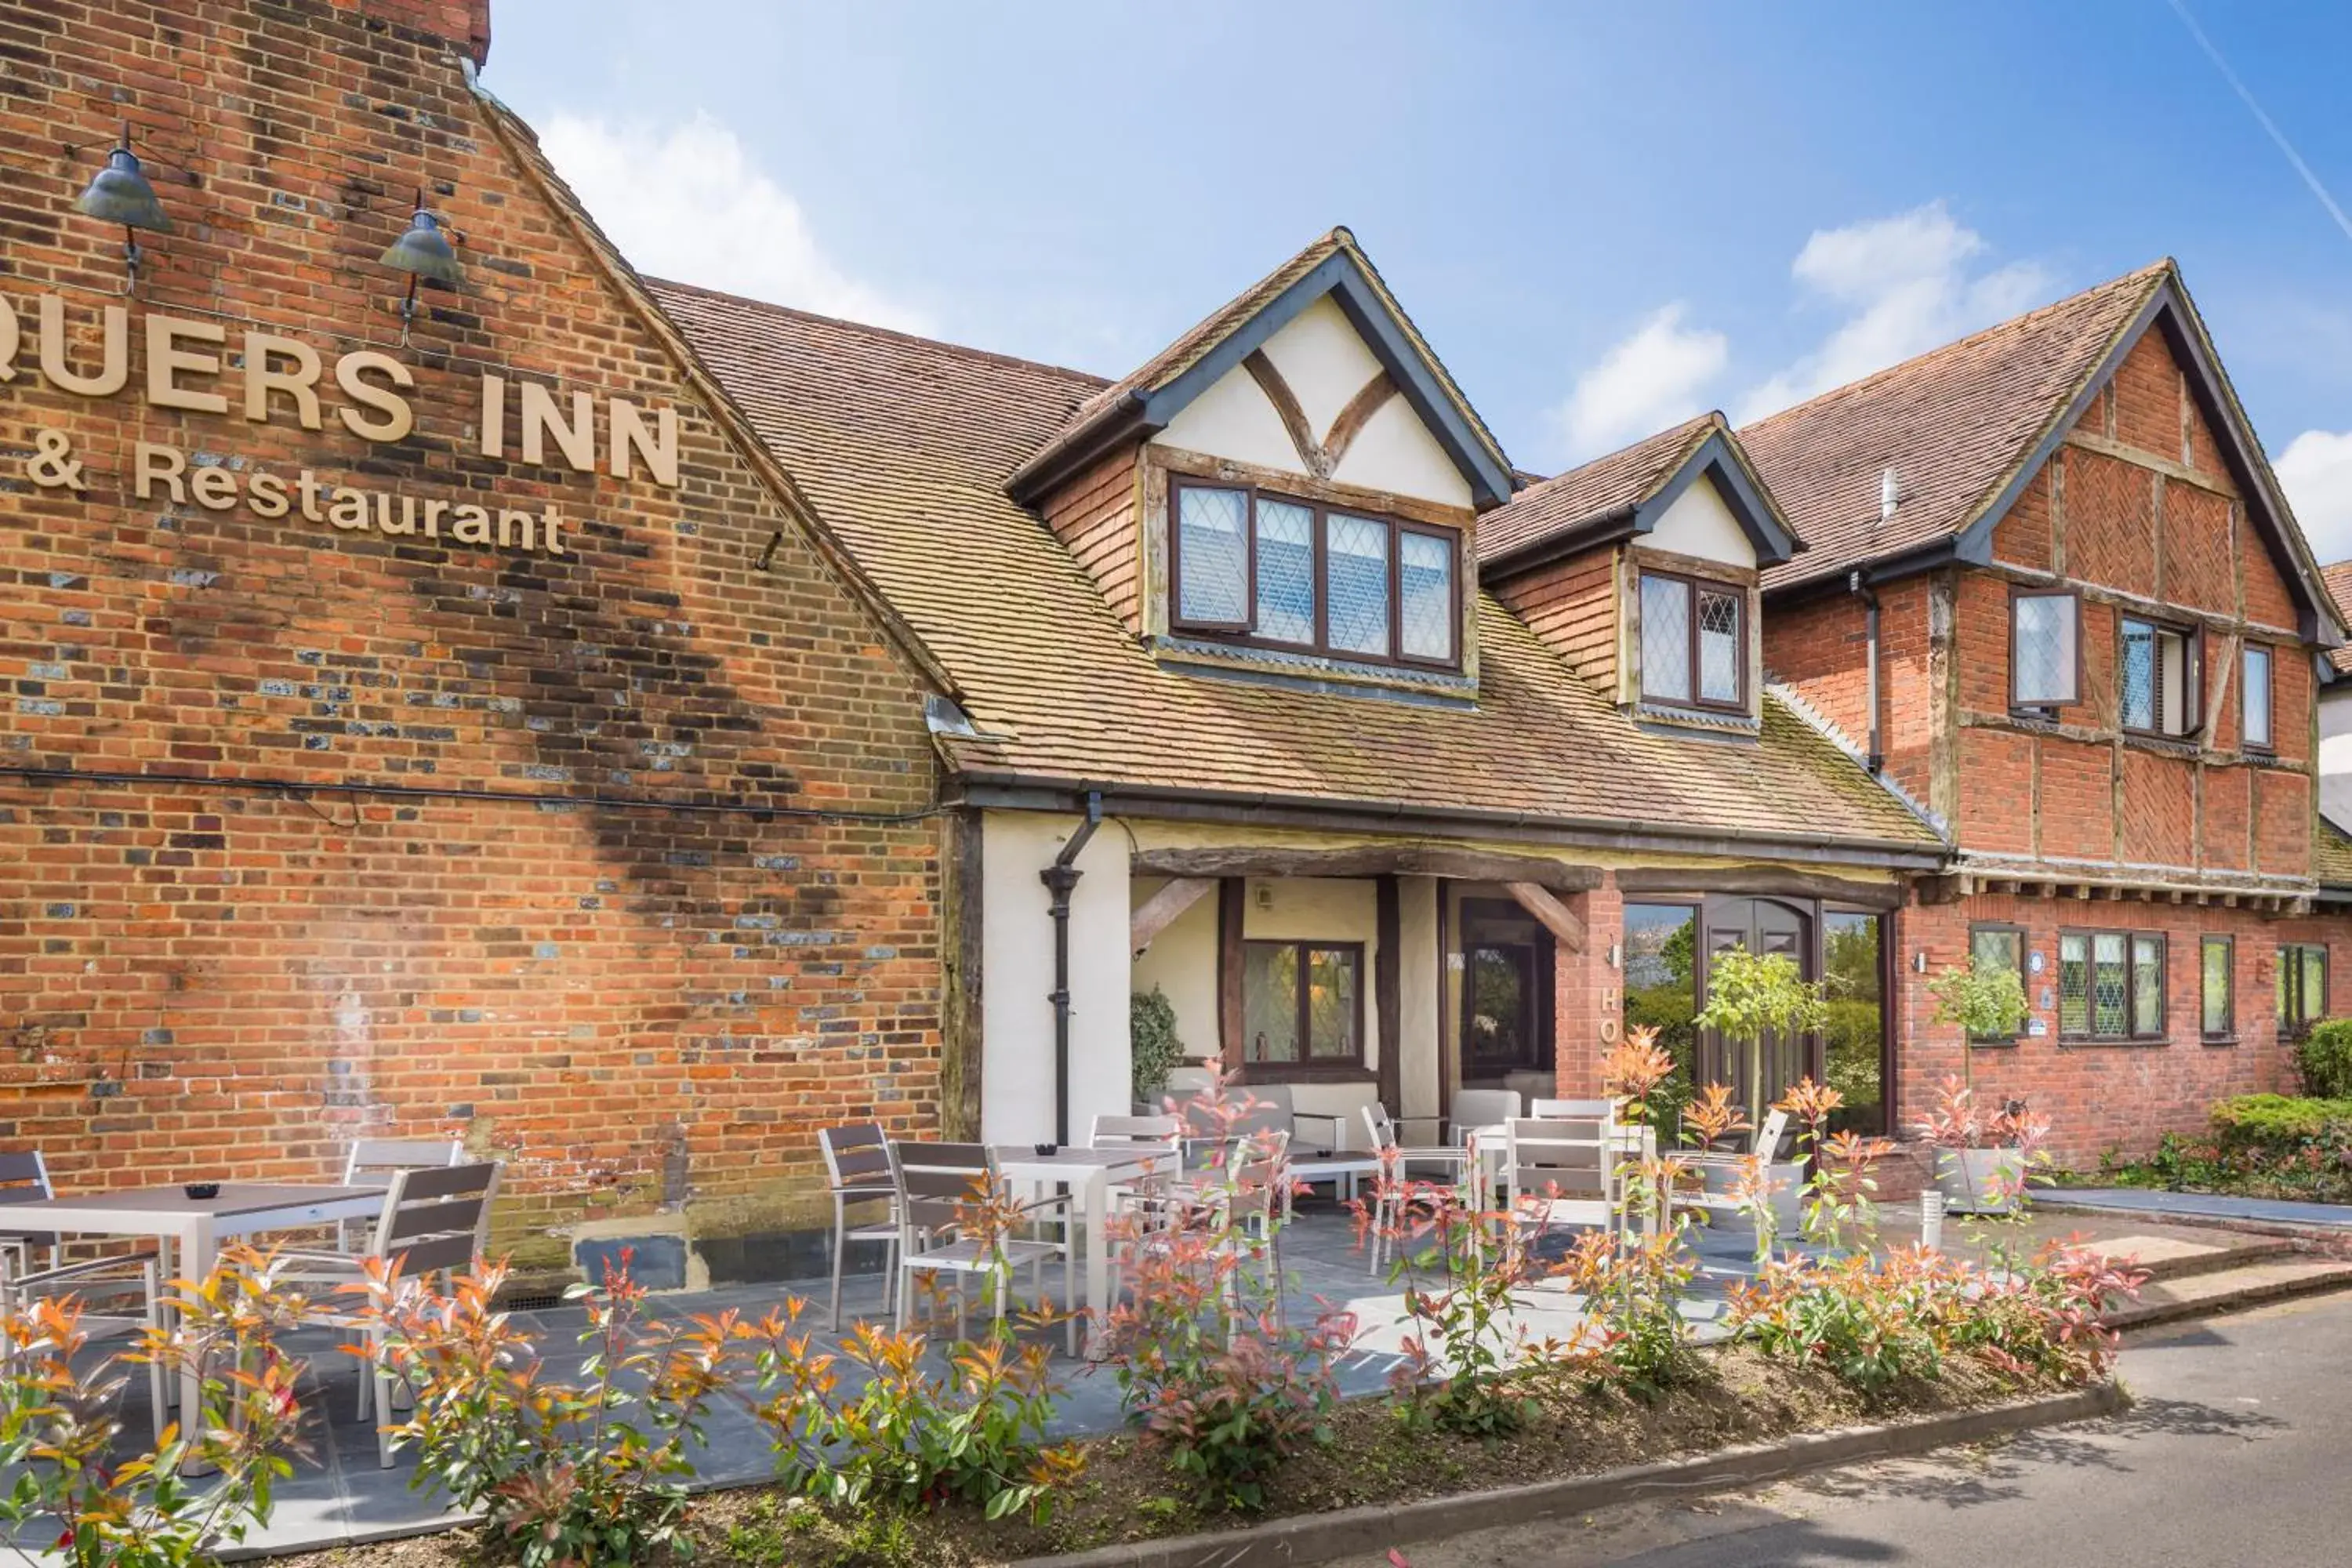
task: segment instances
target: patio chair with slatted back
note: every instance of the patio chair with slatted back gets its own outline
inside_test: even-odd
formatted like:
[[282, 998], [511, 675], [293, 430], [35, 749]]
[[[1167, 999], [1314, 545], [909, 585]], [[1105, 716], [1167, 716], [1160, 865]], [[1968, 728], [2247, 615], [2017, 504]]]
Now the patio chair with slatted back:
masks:
[[[900, 1238], [887, 1136], [877, 1122], [819, 1130], [820, 1148], [825, 1163], [834, 1211], [830, 1328], [838, 1332], [845, 1250], [852, 1242], [879, 1242], [883, 1247], [884, 1311], [891, 1310], [898, 1274], [895, 1265]], [[846, 1215], [849, 1205], [880, 1202], [889, 1206], [882, 1219], [852, 1227]]]
[[[896, 1325], [903, 1331], [908, 1319], [914, 1273], [947, 1274], [956, 1280], [957, 1337], [963, 1338], [966, 1312], [963, 1281], [974, 1275], [990, 1283], [993, 1314], [1001, 1321], [1008, 1309], [1010, 1274], [1024, 1263], [1032, 1268], [1032, 1291], [1042, 1296], [1044, 1262], [1058, 1255], [1064, 1265], [1064, 1302], [1074, 1300], [1074, 1226], [1066, 1197], [1013, 1208], [986, 1144], [898, 1142], [887, 1145], [899, 1229]], [[983, 1206], [997, 1208], [1000, 1220], [1023, 1215], [1059, 1226], [1059, 1240], [987, 1234], [976, 1212]], [[1076, 1354], [1076, 1315], [1066, 1319], [1069, 1354]]]
[[1587, 1118], [1514, 1118], [1505, 1123], [1504, 1174], [1512, 1224], [1539, 1228], [1618, 1228], [1622, 1215], [1616, 1173], [1618, 1155], [1617, 1128], [1612, 1114]]
[[371, 1261], [395, 1267], [405, 1287], [420, 1287], [434, 1278], [477, 1271], [485, 1247], [490, 1209], [502, 1167], [495, 1161], [436, 1167], [408, 1167], [394, 1171], [379, 1216], [370, 1225], [368, 1247], [355, 1251], [288, 1251], [278, 1253], [284, 1282], [309, 1285], [320, 1308], [318, 1322], [366, 1331], [373, 1354], [360, 1379], [359, 1413], [363, 1419], [373, 1409], [379, 1416], [379, 1466], [392, 1468], [391, 1415], [394, 1372], [383, 1362], [383, 1327], [355, 1308], [337, 1306], [338, 1297], [326, 1289], [363, 1281]]
[[[1162, 1198], [1171, 1212], [1168, 1224], [1129, 1238], [1124, 1247], [1125, 1258], [1177, 1246], [1181, 1230], [1209, 1231], [1219, 1238], [1211, 1251], [1220, 1253], [1256, 1252], [1263, 1266], [1267, 1288], [1280, 1311], [1280, 1232], [1290, 1180], [1287, 1155], [1291, 1136], [1285, 1131], [1260, 1131], [1244, 1134], [1221, 1147], [1207, 1168], [1196, 1170], [1166, 1189]], [[1112, 1258], [1110, 1298], [1118, 1300], [1125, 1259], [1116, 1251]], [[1241, 1284], [1235, 1277], [1233, 1289], [1238, 1300]]]
[[1466, 1144], [1469, 1134], [1484, 1127], [1496, 1126], [1523, 1114], [1521, 1095], [1514, 1089], [1457, 1089], [1453, 1096], [1451, 1113], [1447, 1120], [1447, 1141], [1458, 1144]]
[[[393, 1173], [403, 1169], [444, 1167], [457, 1164], [465, 1157], [465, 1145], [457, 1139], [358, 1138], [349, 1147], [342, 1182], [346, 1186], [387, 1183]], [[371, 1222], [344, 1220], [338, 1225], [338, 1245], [345, 1251], [357, 1251], [368, 1245], [362, 1226]]]
[[[42, 1154], [38, 1150], [0, 1152], [0, 1208], [11, 1205], [47, 1201], [55, 1195]], [[26, 1274], [31, 1268], [30, 1248], [37, 1246], [48, 1248], [50, 1266], [57, 1265], [58, 1239], [54, 1233], [0, 1228], [0, 1277]]]
[[1613, 1113], [1615, 1101], [1605, 1098], [1538, 1098], [1530, 1101], [1528, 1114], [1533, 1118], [1545, 1120], [1590, 1118]]
[[[1361, 1109], [1373, 1152], [1382, 1163], [1383, 1170], [1376, 1186], [1368, 1270], [1377, 1276], [1385, 1258], [1388, 1243], [1402, 1226], [1406, 1199], [1407, 1165], [1433, 1163], [1444, 1168], [1457, 1186], [1465, 1181], [1470, 1152], [1457, 1145], [1407, 1146], [1401, 1143], [1396, 1131], [1399, 1122], [1376, 1101]], [[1410, 1120], [1435, 1121], [1437, 1118], [1418, 1118]]]

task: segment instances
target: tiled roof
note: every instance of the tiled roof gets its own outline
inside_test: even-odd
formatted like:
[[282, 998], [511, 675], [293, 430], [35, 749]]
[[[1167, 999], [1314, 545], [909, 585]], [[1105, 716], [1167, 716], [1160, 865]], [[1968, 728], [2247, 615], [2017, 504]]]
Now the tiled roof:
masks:
[[1346, 227], [1336, 226], [1194, 325], [1127, 376], [1097, 387], [1075, 408], [1063, 426], [1016, 467], [1016, 471], [1044, 469], [1062, 454], [1085, 444], [1089, 435], [1112, 422], [1120, 408], [1133, 399], [1169, 385], [1297, 282], [1334, 256], [1345, 252], [1361, 269], [1415, 351], [1433, 371], [1442, 388], [1499, 468], [1508, 469], [1507, 459], [1493, 436]]
[[1657, 493], [1712, 432], [1729, 428], [1719, 413], [1707, 413], [1525, 489], [1507, 504], [1481, 517], [1476, 531], [1476, 552], [1481, 559], [1491, 561], [1583, 524], [1630, 512]]
[[[1838, 388], [1743, 427], [1738, 433], [1751, 460], [1810, 549], [1763, 574], [1767, 590], [1806, 582], [1951, 537], [1976, 521], [2094, 376], [2148, 299], [2174, 274], [2167, 259]], [[1896, 471], [1902, 500], [1893, 518], [1880, 521], [1881, 475], [1891, 465]]]
[[1938, 841], [1843, 752], [1772, 700], [1757, 745], [1673, 739], [1645, 731], [1619, 712], [1490, 597], [1478, 600], [1481, 675], [1475, 706], [1360, 697], [1204, 676], [1162, 666], [1123, 625], [1058, 539], [1005, 494], [1005, 481], [1102, 386], [1081, 374], [661, 282], [654, 291], [812, 504], [954, 677], [981, 737], [944, 742], [968, 777], [1146, 790], [1210, 789], [1245, 797], [1757, 838], [1864, 841], [1933, 851]]
[[2314, 839], [2314, 873], [2323, 887], [2334, 889], [2352, 889], [2352, 837], [2324, 815], [2319, 817]]
[[[2334, 604], [2338, 618], [2352, 626], [2352, 559], [2323, 566], [2321, 570], [2322, 580]], [[2330, 650], [2327, 656], [2333, 668], [2339, 672], [2352, 672], [2352, 645]]]

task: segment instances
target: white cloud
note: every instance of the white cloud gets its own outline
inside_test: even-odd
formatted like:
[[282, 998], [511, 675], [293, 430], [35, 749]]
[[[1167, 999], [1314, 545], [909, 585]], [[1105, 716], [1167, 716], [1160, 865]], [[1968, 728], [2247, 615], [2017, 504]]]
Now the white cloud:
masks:
[[706, 115], [664, 129], [644, 124], [618, 125], [566, 112], [551, 115], [541, 135], [543, 150], [596, 220], [634, 265], [644, 272], [864, 322], [917, 331], [927, 330], [921, 314], [845, 273], [822, 251], [798, 203], [756, 164], [734, 132]]
[[2299, 522], [2316, 556], [2326, 563], [2352, 557], [2352, 431], [2335, 433], [2314, 429], [2299, 434], [2275, 459], [2274, 467]]
[[1579, 461], [1652, 434], [1704, 410], [1701, 391], [1718, 377], [1729, 360], [1729, 342], [1723, 332], [1684, 326], [1685, 305], [1675, 302], [1656, 311], [1580, 377], [1567, 400], [1551, 414], [1571, 457]]
[[1926, 351], [2031, 307], [2046, 293], [2052, 279], [2039, 265], [2023, 261], [1979, 271], [1987, 247], [1979, 235], [1957, 222], [1940, 200], [1896, 216], [1813, 233], [1792, 264], [1791, 274], [1801, 288], [1845, 314], [1821, 344], [1754, 387], [1742, 398], [1737, 416], [1743, 423]]

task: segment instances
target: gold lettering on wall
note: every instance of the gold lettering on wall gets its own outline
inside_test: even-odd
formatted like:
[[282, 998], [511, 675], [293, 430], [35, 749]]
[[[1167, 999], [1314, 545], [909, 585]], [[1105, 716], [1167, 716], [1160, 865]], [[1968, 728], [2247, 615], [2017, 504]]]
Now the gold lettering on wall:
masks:
[[217, 324], [152, 313], [144, 317], [146, 396], [151, 405], [211, 414], [226, 414], [228, 401], [224, 395], [184, 387], [178, 381], [182, 374], [217, 376], [222, 367], [217, 354], [184, 350], [177, 344], [180, 339], [217, 345], [225, 342], [225, 331]]
[[[414, 426], [413, 410], [398, 391], [414, 387], [414, 377], [402, 363], [376, 351], [358, 350], [341, 355], [335, 366], [337, 384], [351, 400], [383, 416], [375, 420], [351, 407], [338, 409], [338, 417], [352, 433], [372, 441], [389, 444], [407, 437]], [[373, 371], [392, 384], [382, 388], [361, 377]]]
[[120, 304], [105, 306], [101, 311], [101, 370], [95, 375], [78, 374], [67, 361], [68, 347], [63, 299], [55, 293], [42, 296], [39, 307], [39, 353], [42, 376], [61, 391], [86, 397], [109, 396], [122, 390], [129, 379], [129, 332], [127, 310]]
[[562, 416], [549, 389], [535, 382], [520, 383], [521, 460], [531, 465], [544, 463], [544, 438], [551, 436], [569, 465], [578, 471], [593, 471], [595, 459], [593, 399], [584, 390], [571, 394], [572, 415], [568, 421]]
[[15, 380], [16, 374], [13, 362], [21, 344], [21, 325], [12, 304], [4, 297], [0, 297], [0, 384]]
[[[298, 420], [306, 429], [318, 430], [323, 426], [315, 388], [323, 368], [318, 352], [298, 340], [266, 332], [247, 331], [244, 336], [245, 394], [243, 403], [244, 418], [253, 422], [267, 422], [270, 416], [270, 394], [282, 391], [294, 400]], [[281, 357], [294, 362], [291, 371], [273, 368], [273, 361]]]
[[648, 432], [642, 414], [629, 399], [609, 398], [607, 411], [611, 446], [610, 473], [625, 480], [633, 476], [633, 454], [643, 458], [655, 481], [674, 489], [678, 483], [676, 410], [665, 405], [656, 412], [654, 432]]

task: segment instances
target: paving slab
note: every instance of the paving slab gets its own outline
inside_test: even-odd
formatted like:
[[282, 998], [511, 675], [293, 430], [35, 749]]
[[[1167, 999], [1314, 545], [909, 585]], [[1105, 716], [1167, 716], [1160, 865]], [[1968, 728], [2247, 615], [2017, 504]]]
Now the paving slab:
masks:
[[2352, 1232], [2352, 1205], [2335, 1205], [2136, 1188], [2067, 1188], [2049, 1194], [2047, 1202], [2083, 1208], [2158, 1216], [2169, 1215], [2210, 1219], [2236, 1219], [2264, 1224]]

